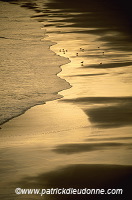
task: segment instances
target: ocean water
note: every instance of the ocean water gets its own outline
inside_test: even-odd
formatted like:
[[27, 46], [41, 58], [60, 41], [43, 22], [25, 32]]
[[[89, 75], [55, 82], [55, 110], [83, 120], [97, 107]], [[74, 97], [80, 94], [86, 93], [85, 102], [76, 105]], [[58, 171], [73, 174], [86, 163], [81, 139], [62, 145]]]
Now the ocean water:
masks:
[[5, 2], [0, 2], [1, 6], [0, 15], [1, 20], [0, 29], [0, 40], [1, 44], [0, 51], [1, 70], [0, 89], [0, 124], [2, 124], [10, 119], [19, 115], [25, 112], [26, 110], [35, 105], [44, 103], [49, 100], [51, 100], [62, 97], [56, 93], [64, 89], [69, 88], [69, 84], [55, 75], [61, 71], [60, 65], [64, 64], [69, 62], [69, 60], [56, 55], [50, 50], [50, 46], [56, 44], [49, 40], [45, 40], [46, 34], [45, 29], [42, 29], [43, 25], [30, 18], [34, 13], [33, 11], [29, 11], [21, 8], [17, 5], [13, 5]]

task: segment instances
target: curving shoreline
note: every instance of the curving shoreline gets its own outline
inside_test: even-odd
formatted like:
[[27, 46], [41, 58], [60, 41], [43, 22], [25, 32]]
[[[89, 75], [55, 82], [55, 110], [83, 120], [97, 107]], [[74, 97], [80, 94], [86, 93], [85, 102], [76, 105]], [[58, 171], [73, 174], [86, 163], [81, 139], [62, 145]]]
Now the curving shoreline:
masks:
[[[57, 11], [49, 7], [47, 15], [36, 14], [36, 19], [42, 23], [42, 29], [47, 26], [47, 35], [49, 32], [49, 37], [45, 38], [45, 42], [53, 41], [57, 43], [51, 47], [52, 55], [58, 54], [58, 59], [72, 60], [69, 63], [61, 66], [62, 70], [58, 67], [60, 77], [58, 84], [62, 83], [61, 81], [66, 79], [69, 88], [69, 82], [72, 87], [68, 90], [63, 90], [58, 94], [64, 97], [53, 101], [49, 101], [44, 105], [35, 106], [28, 110], [22, 115], [2, 125], [0, 136], [0, 146], [1, 162], [0, 169], [1, 173], [0, 178], [0, 194], [3, 200], [10, 199], [16, 200], [18, 197], [14, 192], [14, 188], [20, 187], [24, 188], [28, 188], [68, 187], [83, 188], [87, 187], [98, 188], [122, 188], [124, 192], [124, 198], [131, 199], [128, 195], [130, 194], [130, 181], [132, 173], [131, 146], [132, 142], [131, 125], [132, 120], [131, 93], [131, 77], [130, 55], [126, 51], [125, 45], [123, 51], [115, 50], [106, 42], [100, 44], [102, 37], [95, 34], [100, 30], [87, 27], [87, 31], [82, 27], [76, 27], [71, 21], [77, 21], [75, 16], [83, 16], [82, 13], [71, 12], [73, 19], [64, 18], [66, 13], [61, 10]], [[67, 199], [67, 196], [46, 195], [47, 199]], [[119, 198], [123, 196], [105, 196], [112, 199]], [[85, 198], [95, 199], [95, 196], [87, 196]], [[47, 66], [52, 61], [50, 58], [47, 62]], [[58, 78], [58, 74], [54, 72], [54, 77]], [[52, 73], [57, 68], [51, 67]], [[52, 80], [49, 72], [48, 81]], [[34, 200], [36, 195], [29, 196]], [[80, 196], [74, 196], [75, 198], [80, 200]], [[30, 198], [23, 195], [23, 199]], [[79, 25], [82, 18], [79, 18]], [[96, 196], [99, 199], [103, 196]], [[114, 32], [112, 36], [115, 40]], [[38, 72], [33, 74], [37, 76]]]
[[[18, 5], [10, 4], [5, 2], [1, 3], [2, 10], [1, 15], [2, 20], [1, 25], [1, 46], [1, 65], [2, 70], [1, 77], [1, 116], [0, 123], [1, 125], [5, 123], [13, 118], [25, 113], [25, 111], [36, 105], [39, 105], [51, 100], [54, 100], [61, 97], [58, 92], [70, 87], [69, 83], [57, 76], [57, 74], [61, 72], [61, 65], [65, 64], [69, 62], [69, 60], [56, 55], [50, 48], [54, 43], [47, 40], [42, 40], [42, 37], [45, 37], [45, 33], [43, 33], [41, 29], [41, 24], [30, 18], [31, 15], [33, 15], [34, 11], [28, 11], [24, 8], [22, 8]], [[13, 9], [14, 11], [14, 15], [12, 15]]]

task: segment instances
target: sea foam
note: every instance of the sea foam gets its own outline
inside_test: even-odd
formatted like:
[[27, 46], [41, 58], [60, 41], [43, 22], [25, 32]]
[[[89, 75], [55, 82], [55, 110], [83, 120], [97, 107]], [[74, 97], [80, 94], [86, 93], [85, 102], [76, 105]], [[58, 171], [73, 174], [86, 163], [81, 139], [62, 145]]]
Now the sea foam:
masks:
[[3, 2], [0, 2], [1, 8], [0, 14], [1, 22], [0, 38], [1, 42], [0, 53], [1, 68], [0, 93], [0, 99], [1, 103], [0, 110], [0, 124], [2, 124], [10, 119], [19, 115], [26, 111], [29, 108], [38, 104], [42, 104], [49, 100], [60, 98], [58, 92], [62, 90], [70, 87], [69, 83], [62, 79], [57, 76], [57, 75], [61, 70], [60, 66], [69, 62], [69, 60], [56, 55], [53, 51], [50, 50], [50, 46], [56, 44], [52, 42], [44, 39], [46, 37], [45, 30], [46, 29], [42, 29], [42, 24], [29, 17], [34, 13], [34, 11], [30, 11], [20, 7], [16, 5]]

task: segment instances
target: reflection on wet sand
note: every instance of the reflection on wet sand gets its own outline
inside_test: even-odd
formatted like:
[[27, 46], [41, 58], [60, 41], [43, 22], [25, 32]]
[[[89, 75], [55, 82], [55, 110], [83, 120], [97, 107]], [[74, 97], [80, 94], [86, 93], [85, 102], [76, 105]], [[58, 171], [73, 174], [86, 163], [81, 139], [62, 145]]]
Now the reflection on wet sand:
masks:
[[109, 137], [105, 138], [106, 137], [102, 138], [90, 138], [85, 141], [97, 141], [95, 142], [100, 141], [110, 141], [114, 140], [114, 141], [118, 140], [118, 141], [122, 140], [126, 141], [124, 140], [131, 140], [132, 138], [132, 137], [111, 137], [107, 138]]
[[[3, 163], [6, 163], [10, 166], [6, 168], [6, 172], [2, 171], [2, 176], [7, 177], [7, 186], [12, 181], [14, 186], [26, 188], [60, 188], [64, 187], [81, 188], [85, 187], [90, 188], [122, 188], [124, 191], [123, 196], [93, 196], [74, 196], [62, 195], [44, 196], [40, 198], [45, 199], [54, 200], [61, 199], [79, 199], [100, 199], [107, 200], [123, 198], [129, 200], [130, 188], [130, 182], [132, 177], [131, 156], [131, 127], [126, 127], [132, 124], [132, 101], [130, 83], [130, 65], [132, 65], [130, 52], [131, 50], [131, 38], [129, 46], [127, 46], [130, 35], [129, 33], [124, 35], [128, 30], [128, 24], [115, 17], [118, 6], [117, 1], [112, 1], [116, 6], [113, 12], [104, 9], [103, 4], [112, 6], [110, 0], [108, 5], [103, 1], [99, 1], [93, 2], [87, 7], [82, 3], [80, 8], [80, 3], [73, 1], [64, 1], [56, 0], [48, 3], [40, 8], [36, 4], [28, 3], [22, 3], [22, 6], [30, 9], [34, 9], [37, 13], [33, 17], [42, 23], [43, 28], [47, 28], [48, 39], [58, 43], [51, 49], [61, 56], [67, 57], [72, 61], [67, 65], [63, 66], [62, 72], [58, 75], [67, 80], [73, 87], [69, 90], [60, 92], [64, 99], [46, 103], [46, 105], [33, 108], [18, 118], [13, 120], [2, 127], [1, 133], [1, 143], [3, 147], [7, 149], [2, 159]], [[9, 165], [10, 161], [9, 156], [12, 160], [17, 157], [16, 163], [11, 162], [13, 167]], [[23, 199], [29, 199], [29, 196], [22, 196]], [[18, 170], [17, 174], [12, 170], [15, 168]], [[59, 49], [66, 49], [65, 53]], [[80, 48], [85, 49], [85, 51], [80, 51]], [[31, 196], [32, 200], [37, 197]], [[103, 15], [106, 14], [105, 20]], [[13, 200], [18, 198], [15, 196]]]
[[132, 101], [132, 97], [100, 97], [96, 96], [98, 97], [82, 97], [78, 98], [66, 99], [59, 100], [62, 101], [69, 102], [78, 103], [82, 104], [82, 103], [86, 105], [95, 103], [98, 104], [117, 103], [131, 103]]
[[53, 149], [54, 152], [62, 154], [71, 154], [85, 152], [100, 150], [109, 150], [113, 148], [118, 148], [123, 147], [130, 148], [132, 144], [123, 143], [109, 142], [106, 142], [102, 143], [84, 143], [64, 144], [60, 145]]
[[105, 128], [119, 127], [124, 126], [131, 125], [132, 123], [132, 98], [130, 97], [81, 97], [83, 98], [69, 99], [65, 99], [61, 101], [71, 102], [82, 105], [84, 112], [87, 114], [88, 118], [95, 126]]
[[[109, 195], [105, 196], [99, 195], [86, 195], [88, 196], [82, 195], [46, 195], [46, 199], [50, 199], [48, 200], [55, 199], [74, 199], [74, 198], [79, 200], [84, 198], [93, 200], [98, 199], [104, 199], [102, 200], [111, 199], [116, 199], [121, 200], [119, 199], [125, 198], [128, 200], [130, 200], [131, 188], [132, 171], [132, 167], [131, 166], [119, 165], [95, 165], [80, 164], [76, 165], [69, 165], [63, 168], [56, 169], [56, 170], [45, 173], [39, 174], [38, 176], [30, 177], [26, 177], [19, 182], [18, 185], [25, 188], [73, 188], [77, 189], [90, 188], [101, 188], [105, 189], [112, 188], [110, 189], [117, 188], [123, 189], [123, 194], [121, 195]], [[45, 200], [45, 194], [42, 199], [44, 198]]]
[[72, 75], [68, 77], [72, 77], [81, 76], [79, 77], [84, 76], [94, 76], [105, 75], [109, 73], [100, 73], [98, 74], [84, 74]]
[[113, 127], [119, 127], [123, 126], [130, 125], [132, 124], [132, 104], [121, 104], [117, 105], [112, 105], [100, 107], [94, 108], [89, 109], [85, 110], [85, 112], [88, 116], [90, 121], [94, 123], [95, 123], [96, 127], [97, 126], [108, 128]]
[[113, 68], [122, 67], [131, 66], [132, 64], [132, 62], [126, 62], [122, 63], [107, 63], [103, 64], [102, 62], [102, 65], [97, 64], [95, 65], [96, 64], [92, 65], [85, 65], [86, 68]]

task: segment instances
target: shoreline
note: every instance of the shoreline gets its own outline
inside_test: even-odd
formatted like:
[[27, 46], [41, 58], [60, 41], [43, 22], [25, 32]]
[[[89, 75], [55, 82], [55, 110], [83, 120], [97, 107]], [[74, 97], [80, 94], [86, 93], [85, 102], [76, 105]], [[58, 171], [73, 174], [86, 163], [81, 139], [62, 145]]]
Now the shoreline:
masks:
[[[23, 109], [18, 110], [18, 113], [14, 114], [10, 117], [7, 118], [9, 119], [5, 119], [1, 120], [1, 121], [0, 125], [2, 129], [2, 127], [4, 124], [13, 119], [22, 115], [28, 110], [35, 106], [46, 104], [46, 102], [50, 101], [54, 101], [54, 100], [62, 98], [62, 95], [59, 95], [59, 91], [60, 92], [63, 90], [71, 88], [70, 82], [69, 84], [65, 79], [63, 79], [58, 75], [62, 70], [61, 66], [66, 64], [70, 62], [71, 61], [67, 58], [64, 58], [64, 63], [62, 60], [60, 65], [59, 62], [56, 67], [56, 71], [58, 72], [53, 72], [53, 75], [55, 75], [59, 78], [58, 80], [59, 82], [59, 79], [66, 83], [63, 89], [61, 87], [59, 90], [59, 87], [57, 93], [56, 91], [52, 93], [45, 93], [45, 95], [42, 100], [38, 100], [40, 101], [32, 103], [28, 103], [32, 105], [28, 105]], [[62, 57], [58, 55], [52, 50], [51, 51], [51, 46], [57, 45], [56, 44], [56, 42], [53, 42], [49, 40], [48, 41], [44, 32], [44, 37], [39, 39], [43, 41], [42, 42], [41, 45], [45, 46], [45, 40], [47, 44], [48, 42], [48, 46], [47, 47], [52, 54], [57, 57], [63, 59], [63, 57]], [[2, 6], [11, 5], [11, 7], [15, 6], [19, 7], [20, 10], [26, 11], [27, 10], [19, 5], [20, 4], [15, 5], [9, 2], [1, 2]], [[39, 24], [38, 26], [40, 29], [39, 33], [42, 35], [43, 35], [42, 31], [41, 33], [42, 26], [41, 28], [41, 23], [35, 20], [33, 20], [35, 24]], [[29, 19], [31, 19], [31, 15], [32, 17], [33, 13], [35, 13], [33, 9], [30, 14], [28, 14]], [[9, 113], [10, 116], [13, 113]], [[43, 54], [43, 58], [45, 55], [46, 54]], [[26, 13], [28, 13], [27, 11]], [[32, 12], [32, 16], [31, 14]], [[19, 37], [18, 39], [20, 39]], [[44, 40], [44, 44], [43, 42]], [[17, 14], [16, 15], [17, 17]], [[46, 31], [46, 28], [45, 29]], [[51, 76], [52, 78], [52, 75]]]
[[[132, 152], [131, 146], [132, 142], [131, 125], [132, 120], [131, 115], [131, 98], [124, 97], [130, 95], [130, 66], [110, 68], [113, 64], [112, 60], [119, 63], [125, 60], [130, 59], [130, 55], [127, 56], [126, 52], [119, 53], [119, 51], [112, 52], [111, 47], [104, 42], [98, 50], [100, 43], [96, 44], [100, 37], [93, 34], [86, 34], [85, 30], [81, 28], [69, 27], [67, 21], [63, 24], [63, 18], [65, 14], [62, 10], [53, 12], [49, 8], [49, 13], [46, 14], [47, 21], [43, 18], [44, 12], [42, 14], [42, 30], [47, 23], [47, 35], [49, 31], [49, 37], [42, 38], [41, 30], [38, 30], [38, 22], [36, 22], [34, 38], [30, 33], [26, 39], [33, 48], [27, 48], [26, 55], [32, 65], [29, 69], [29, 73], [33, 74], [33, 82], [28, 82], [32, 87], [36, 87], [37, 95], [46, 95], [40, 90], [44, 85], [50, 83], [51, 87], [45, 89], [49, 93], [47, 97], [61, 97], [51, 101], [47, 101], [43, 104], [36, 105], [27, 110], [23, 114], [16, 117], [3, 124], [0, 133], [0, 159], [1, 163], [0, 168], [0, 177], [1, 181], [0, 186], [1, 195], [3, 200], [10, 199], [17, 200], [19, 196], [15, 194], [14, 189], [19, 187], [36, 188], [76, 187], [80, 188], [87, 187], [97, 188], [101, 187], [116, 188], [122, 188], [124, 192], [129, 191], [132, 168], [132, 162], [131, 158]], [[41, 198], [56, 199], [67, 199], [67, 195], [59, 196], [52, 196], [48, 195]], [[109, 65], [105, 68], [92, 68], [94, 62], [97, 67], [102, 60]], [[41, 77], [39, 84], [36, 86], [36, 79]], [[31, 199], [37, 199], [36, 195], [30, 195]], [[19, 198], [28, 199], [29, 197], [23, 195]], [[58, 22], [64, 26], [57, 28]], [[41, 38], [42, 41], [36, 43], [36, 39]], [[61, 90], [55, 93], [54, 87]], [[60, 15], [56, 21], [56, 13]], [[41, 68], [44, 73], [39, 74]], [[43, 75], [47, 81], [43, 82]], [[27, 10], [28, 17], [31, 11]], [[45, 55], [45, 60], [40, 58]], [[80, 195], [75, 198], [80, 200]], [[93, 200], [95, 196], [89, 196]], [[60, 89], [70, 87], [69, 89]], [[35, 26], [33, 22], [32, 28]], [[83, 52], [80, 48], [84, 48]], [[36, 68], [37, 64], [40, 68]], [[72, 13], [69, 13], [70, 18]], [[103, 56], [102, 51], [105, 52]], [[98, 199], [103, 196], [99, 196]]]

